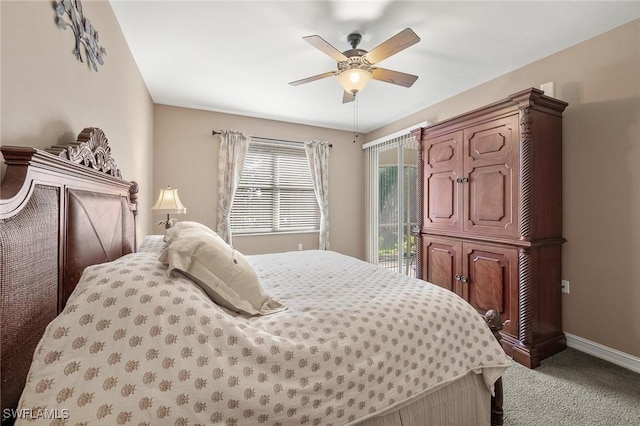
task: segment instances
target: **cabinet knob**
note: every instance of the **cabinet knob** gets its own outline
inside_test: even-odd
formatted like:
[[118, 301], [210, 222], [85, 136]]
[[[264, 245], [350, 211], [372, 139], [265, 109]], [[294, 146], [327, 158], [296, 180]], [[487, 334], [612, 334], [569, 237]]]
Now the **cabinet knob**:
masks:
[[468, 177], [465, 177], [461, 178], [461, 183], [467, 183], [469, 181]]
[[461, 279], [461, 275], [460, 274], [456, 274], [455, 276], [455, 280], [458, 281], [462, 280]]
[[462, 275], [461, 277], [460, 275], [460, 281], [464, 283], [468, 281], [468, 278], [466, 276]]

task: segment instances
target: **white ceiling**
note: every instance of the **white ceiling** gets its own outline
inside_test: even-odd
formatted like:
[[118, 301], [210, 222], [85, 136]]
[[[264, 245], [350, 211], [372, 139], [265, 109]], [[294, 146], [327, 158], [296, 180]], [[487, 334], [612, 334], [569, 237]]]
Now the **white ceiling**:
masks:
[[336, 69], [335, 61], [303, 40], [304, 36], [317, 34], [341, 51], [350, 49], [345, 37], [358, 30], [364, 36], [359, 48], [370, 50], [406, 27], [412, 28], [421, 39], [419, 43], [381, 62], [382, 67], [420, 76], [410, 89], [374, 80], [357, 96], [358, 131], [366, 133], [482, 83], [640, 17], [640, 2], [601, 1], [469, 1], [223, 1], [111, 0], [112, 7], [144, 80], [155, 103], [222, 112], [353, 131], [355, 103], [342, 104], [342, 89], [333, 77], [294, 87], [289, 82]]

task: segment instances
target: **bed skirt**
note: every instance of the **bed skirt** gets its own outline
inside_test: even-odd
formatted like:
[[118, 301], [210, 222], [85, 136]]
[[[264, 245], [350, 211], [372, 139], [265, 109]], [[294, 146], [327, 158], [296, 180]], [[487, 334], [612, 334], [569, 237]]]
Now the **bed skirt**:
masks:
[[360, 426], [416, 426], [435, 425], [478, 426], [489, 425], [491, 417], [490, 408], [490, 400], [491, 396], [482, 379], [481, 375], [470, 373], [450, 384], [435, 391], [400, 409], [384, 415], [371, 418], [356, 424]]

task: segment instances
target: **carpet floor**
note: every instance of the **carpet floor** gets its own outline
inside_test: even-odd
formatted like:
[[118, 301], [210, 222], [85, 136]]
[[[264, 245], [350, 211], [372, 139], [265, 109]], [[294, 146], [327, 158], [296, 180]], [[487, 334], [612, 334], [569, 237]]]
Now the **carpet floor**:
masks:
[[528, 369], [514, 362], [503, 376], [505, 425], [544, 425], [591, 426], [595, 425], [612, 426], [640, 426], [640, 375], [634, 372], [576, 350], [570, 348], [542, 361], [541, 366], [533, 370]]

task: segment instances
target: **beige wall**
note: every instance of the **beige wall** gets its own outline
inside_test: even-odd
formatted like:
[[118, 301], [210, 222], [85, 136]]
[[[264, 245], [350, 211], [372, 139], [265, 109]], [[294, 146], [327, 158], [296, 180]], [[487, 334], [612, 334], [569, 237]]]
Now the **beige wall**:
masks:
[[[157, 195], [159, 188], [169, 185], [178, 189], [181, 200], [187, 208], [187, 213], [176, 218], [180, 220], [195, 220], [215, 229], [216, 221], [217, 177], [220, 136], [212, 136], [212, 130], [233, 129], [249, 135], [298, 141], [315, 139], [326, 140], [333, 144], [330, 156], [329, 176], [331, 249], [343, 253], [364, 259], [364, 190], [363, 159], [361, 145], [353, 142], [353, 133], [262, 119], [162, 105], [155, 105], [154, 189]], [[297, 250], [299, 242], [303, 244], [303, 249], [318, 249], [318, 233], [296, 234], [245, 236], [234, 236], [233, 245], [244, 254], [253, 254]], [[156, 224], [153, 230], [158, 233], [163, 230]]]
[[567, 241], [563, 248], [563, 278], [571, 281], [570, 294], [563, 294], [563, 328], [567, 332], [640, 358], [640, 279], [640, 233], [640, 19], [624, 26], [548, 57], [460, 94], [409, 117], [368, 134], [369, 141], [423, 120], [436, 122], [505, 97], [512, 93], [550, 81], [556, 81], [556, 97], [570, 103], [564, 114], [563, 133], [563, 217], [564, 235]]
[[33, 146], [42, 149], [58, 143], [73, 142], [83, 128], [93, 126], [101, 128], [108, 138], [115, 159], [125, 179], [137, 181], [140, 185], [139, 236], [150, 232], [151, 218], [149, 211], [151, 199], [153, 136], [153, 103], [125, 41], [108, 1], [83, 1], [84, 14], [98, 31], [101, 45], [106, 48], [105, 64], [96, 72], [77, 60], [72, 53], [74, 38], [71, 29], [61, 30], [55, 24], [56, 13], [52, 1], [2, 1], [0, 3], [1, 25], [1, 103], [0, 140], [3, 145]]

